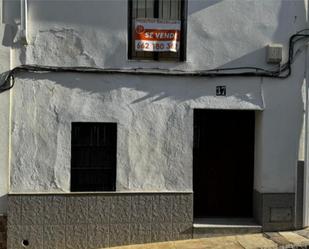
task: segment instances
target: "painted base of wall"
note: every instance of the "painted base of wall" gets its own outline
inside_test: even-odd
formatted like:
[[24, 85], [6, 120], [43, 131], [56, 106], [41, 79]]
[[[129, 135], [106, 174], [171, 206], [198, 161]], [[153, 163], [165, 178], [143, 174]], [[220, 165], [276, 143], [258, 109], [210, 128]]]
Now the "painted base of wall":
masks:
[[7, 217], [5, 216], [0, 215], [0, 249], [6, 249], [7, 247]]
[[297, 179], [296, 198], [296, 214], [295, 221], [296, 219], [296, 224], [295, 228], [297, 229], [301, 229], [304, 227], [303, 218], [303, 214], [304, 210], [303, 210], [304, 190], [304, 180], [305, 162], [303, 161], [298, 161], [297, 166]]
[[[8, 196], [8, 249], [24, 249], [23, 243], [28, 243], [27, 249], [51, 249], [60, 248], [91, 249], [121, 245], [145, 243], [193, 238], [193, 210], [193, 193], [187, 193], [86, 193], [84, 194], [24, 194]], [[254, 190], [254, 214], [255, 218], [265, 231], [295, 230], [295, 193], [260, 193]]]
[[295, 193], [261, 193], [255, 190], [254, 193], [254, 204], [253, 202], [254, 210], [254, 216], [258, 223], [263, 226], [263, 231], [273, 231], [288, 230], [292, 230], [296, 229], [295, 220]]
[[193, 194], [164, 193], [138, 194], [133, 193], [121, 194], [114, 194], [49, 195], [9, 195], [8, 200], [8, 249], [24, 249], [23, 243], [29, 243], [28, 249], [45, 249], [66, 248], [83, 249], [98, 248], [121, 245], [184, 239], [192, 239], [193, 208]]

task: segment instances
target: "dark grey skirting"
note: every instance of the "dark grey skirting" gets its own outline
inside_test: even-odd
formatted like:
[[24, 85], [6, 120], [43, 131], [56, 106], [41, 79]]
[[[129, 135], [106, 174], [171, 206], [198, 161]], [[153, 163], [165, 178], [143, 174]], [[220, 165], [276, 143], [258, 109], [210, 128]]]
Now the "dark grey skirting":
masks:
[[305, 166], [304, 161], [298, 161], [297, 168], [297, 179], [296, 198], [296, 229], [301, 229], [304, 227], [303, 220], [303, 214], [304, 210], [303, 209], [304, 189], [304, 174]]
[[109, 193], [87, 194], [59, 194], [37, 195], [9, 195], [8, 200], [8, 249], [24, 249], [23, 243], [29, 243], [27, 249], [47, 249], [64, 248], [85, 249], [107, 247], [112, 246], [192, 238], [193, 208], [193, 193]]
[[255, 218], [263, 228], [263, 231], [277, 231], [288, 230], [303, 229], [303, 202], [304, 180], [304, 161], [298, 161], [297, 168], [297, 176], [296, 193], [261, 193], [255, 190], [254, 191], [254, 201], [253, 205], [254, 209], [254, 216]]
[[254, 193], [254, 217], [263, 228], [263, 231], [270, 231], [291, 230], [295, 229], [295, 193], [261, 193], [255, 190]]

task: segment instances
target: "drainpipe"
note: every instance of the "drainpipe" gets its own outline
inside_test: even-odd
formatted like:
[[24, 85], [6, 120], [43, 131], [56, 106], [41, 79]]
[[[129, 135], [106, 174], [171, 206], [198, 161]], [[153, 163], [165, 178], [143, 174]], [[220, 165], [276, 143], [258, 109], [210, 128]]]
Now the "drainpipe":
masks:
[[305, 88], [305, 101], [304, 106], [305, 104], [304, 127], [305, 125], [304, 132], [304, 153], [305, 151], [304, 160], [304, 183], [303, 204], [303, 226], [306, 227], [309, 225], [308, 208], [309, 187], [308, 182], [309, 184], [308, 159], [309, 154], [308, 147], [308, 131], [309, 133], [308, 126], [308, 110], [309, 106], [308, 99], [309, 98], [308, 93], [308, 80], [309, 80], [307, 67], [308, 63], [308, 56], [309, 56], [308, 52], [308, 48], [306, 48], [306, 52], [305, 67], [306, 69], [304, 82]]
[[20, 24], [20, 39], [22, 43], [26, 45], [27, 43], [27, 29], [28, 5], [28, 0], [20, 0], [20, 12], [21, 10], [20, 17], [21, 17]]

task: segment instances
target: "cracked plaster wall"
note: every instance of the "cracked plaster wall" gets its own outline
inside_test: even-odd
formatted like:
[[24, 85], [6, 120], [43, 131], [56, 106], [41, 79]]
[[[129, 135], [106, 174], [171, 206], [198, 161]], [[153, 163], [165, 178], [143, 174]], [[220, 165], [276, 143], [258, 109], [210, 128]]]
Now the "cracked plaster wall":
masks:
[[[70, 122], [75, 121], [118, 122], [117, 190], [192, 190], [192, 132], [193, 108], [248, 109], [265, 110], [257, 115], [255, 178], [255, 188], [262, 192], [293, 192], [295, 187], [294, 177], [303, 107], [300, 91], [303, 80], [304, 68], [303, 64], [304, 58], [300, 56], [294, 68], [292, 77], [284, 81], [265, 79], [241, 78], [210, 79], [143, 77], [111, 75], [49, 74], [20, 74], [13, 91], [11, 192], [60, 192], [69, 190], [70, 148]], [[199, 70], [218, 67], [249, 66], [271, 67], [265, 63], [265, 45], [272, 42], [285, 44], [284, 60], [286, 59], [288, 38], [292, 34], [306, 27], [304, 1], [272, 0], [268, 1], [234, 0], [189, 1], [188, 8], [187, 62], [177, 63], [127, 61], [127, 1], [74, 1], [45, 1], [29, 0], [29, 44], [25, 46], [17, 43], [13, 45], [13, 64], [35, 64], [65, 66], [86, 66], [126, 68], [137, 67], [194, 70]], [[227, 85], [228, 94], [226, 98], [215, 97], [215, 85]], [[13, 14], [4, 21], [9, 22]]]

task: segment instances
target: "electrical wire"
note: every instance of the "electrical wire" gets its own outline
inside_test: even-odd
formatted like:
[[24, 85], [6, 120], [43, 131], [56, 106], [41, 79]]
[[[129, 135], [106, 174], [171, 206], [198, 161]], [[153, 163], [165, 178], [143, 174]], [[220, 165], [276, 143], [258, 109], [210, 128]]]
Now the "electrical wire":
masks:
[[299, 53], [299, 49], [294, 54], [295, 44], [309, 38], [309, 34], [305, 34], [303, 33], [309, 31], [309, 29], [303, 29], [291, 36], [289, 40], [289, 49], [287, 62], [285, 63], [276, 70], [272, 70], [256, 67], [242, 67], [220, 68], [206, 70], [196, 71], [174, 70], [155, 68], [148, 69], [140, 68], [127, 69], [113, 68], [82, 67], [67, 67], [53, 66], [31, 65], [24, 65], [18, 66], [7, 72], [3, 82], [0, 86], [0, 93], [9, 90], [14, 87], [16, 74], [21, 72], [42, 73], [48, 73], [52, 72], [59, 73], [77, 73], [100, 74], [122, 74], [141, 75], [174, 76], [203, 77], [263, 77], [285, 79], [291, 76], [292, 72], [292, 66], [295, 56]]

